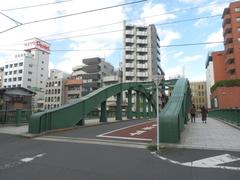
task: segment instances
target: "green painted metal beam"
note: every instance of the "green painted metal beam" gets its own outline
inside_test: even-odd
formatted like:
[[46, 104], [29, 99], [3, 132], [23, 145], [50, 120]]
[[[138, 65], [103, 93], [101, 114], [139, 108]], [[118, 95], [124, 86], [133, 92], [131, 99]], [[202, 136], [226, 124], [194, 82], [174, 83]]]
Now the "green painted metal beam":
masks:
[[84, 124], [85, 119], [87, 114], [92, 111], [97, 107], [103, 102], [107, 100], [109, 97], [114, 96], [124, 91], [130, 90], [134, 90], [134, 91], [143, 93], [150, 102], [152, 106], [155, 106], [155, 101], [151, 97], [148, 88], [154, 84], [151, 82], [131, 82], [127, 83], [120, 83], [104, 87], [97, 90], [79, 99], [77, 102], [54, 109], [48, 111], [37, 113], [32, 115], [29, 121], [29, 133], [38, 134], [50, 130], [62, 128], [67, 128], [75, 126], [77, 124]]
[[116, 120], [122, 120], [122, 116], [121, 103], [121, 93], [119, 93], [117, 94], [116, 109]]
[[107, 122], [107, 114], [106, 105], [106, 101], [103, 101], [101, 104], [101, 111], [100, 118], [100, 122]]
[[128, 96], [128, 102], [127, 113], [127, 117], [128, 119], [132, 119], [132, 115], [133, 117], [132, 112], [132, 90], [128, 90], [128, 94], [127, 92]]

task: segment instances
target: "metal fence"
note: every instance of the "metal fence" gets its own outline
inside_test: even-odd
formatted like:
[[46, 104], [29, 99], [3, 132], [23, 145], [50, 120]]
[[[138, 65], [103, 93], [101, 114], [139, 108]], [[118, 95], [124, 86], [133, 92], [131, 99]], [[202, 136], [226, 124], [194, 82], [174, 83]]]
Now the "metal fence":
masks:
[[31, 115], [32, 115], [32, 111], [30, 110], [21, 109], [18, 109], [14, 110], [0, 110], [0, 124], [5, 124], [14, 125], [19, 126], [17, 125], [28, 123], [29, 120]]
[[221, 119], [229, 122], [238, 126], [240, 126], [240, 109], [216, 109], [218, 110], [213, 110], [208, 113], [208, 116], [211, 117]]

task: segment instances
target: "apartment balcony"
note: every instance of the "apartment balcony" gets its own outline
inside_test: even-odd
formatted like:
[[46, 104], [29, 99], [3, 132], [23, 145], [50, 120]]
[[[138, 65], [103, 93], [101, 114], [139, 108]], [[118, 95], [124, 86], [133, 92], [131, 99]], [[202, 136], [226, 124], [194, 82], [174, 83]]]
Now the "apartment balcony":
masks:
[[134, 31], [132, 30], [126, 30], [125, 33], [127, 34], [134, 35]]
[[137, 48], [137, 51], [140, 52], [148, 52], [148, 49], [146, 48]]
[[137, 55], [137, 60], [146, 60], [147, 62], [148, 58], [145, 54], [144, 56], [142, 55]]
[[88, 73], [95, 73], [100, 71], [101, 69], [102, 68], [98, 65], [90, 65], [86, 66], [83, 66], [82, 70], [83, 68], [83, 72], [84, 71]]
[[140, 44], [147, 44], [147, 40], [143, 39], [137, 39], [137, 43]]
[[134, 72], [132, 72], [126, 71], [126, 76], [134, 76]]
[[234, 57], [233, 53], [229, 54], [228, 54], [225, 61], [226, 64], [230, 64], [234, 61]]
[[126, 63], [125, 66], [127, 68], [134, 68], [134, 64], [132, 63]]
[[136, 35], [137, 33], [137, 36], [147, 36], [147, 32], [145, 31], [137, 31]]
[[101, 58], [95, 57], [97, 58], [90, 58], [84, 59], [82, 60], [84, 64], [89, 65], [93, 65], [101, 63]]
[[232, 29], [231, 24], [226, 24], [223, 29], [223, 33], [224, 37], [227, 33], [231, 33], [232, 31]]
[[118, 75], [109, 75], [111, 76], [107, 76], [103, 77], [103, 81], [104, 83], [109, 82], [118, 82], [119, 78]]
[[233, 34], [231, 33], [227, 33], [224, 37], [224, 42], [227, 43], [231, 42], [233, 39]]
[[69, 90], [67, 91], [67, 95], [76, 95], [74, 94], [79, 95], [81, 94], [81, 90], [79, 89], [77, 90]]
[[96, 81], [91, 81], [93, 82], [86, 82], [83, 84], [83, 88], [91, 88], [96, 89], [100, 88], [100, 82]]
[[88, 74], [83, 74], [82, 77], [82, 79], [100, 79], [101, 77], [100, 73], [86, 73]]
[[142, 69], [148, 69], [148, 64], [146, 63], [144, 64], [137, 64], [137, 68]]
[[134, 43], [134, 39], [128, 38], [127, 39], [126, 37], [125, 42], [130, 43]]
[[235, 64], [231, 64], [227, 66], [227, 70], [226, 68], [227, 73], [232, 74], [236, 71], [236, 67]]
[[224, 17], [223, 23], [222, 24], [223, 28], [224, 28], [226, 24], [230, 24], [231, 22], [231, 18], [230, 14], [226, 14]]
[[126, 46], [125, 49], [127, 51], [134, 51], [134, 47], [132, 46]]
[[137, 72], [137, 77], [148, 77], [148, 73], [146, 72]]
[[126, 59], [134, 59], [134, 55], [126, 55], [126, 57], [125, 55]]
[[230, 43], [225, 45], [225, 50], [227, 54], [231, 54], [233, 51], [233, 43]]

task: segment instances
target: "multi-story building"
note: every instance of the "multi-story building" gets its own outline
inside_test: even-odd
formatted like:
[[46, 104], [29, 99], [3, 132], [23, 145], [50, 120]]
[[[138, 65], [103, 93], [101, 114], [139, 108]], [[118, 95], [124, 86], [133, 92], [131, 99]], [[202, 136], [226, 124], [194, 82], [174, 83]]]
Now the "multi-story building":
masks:
[[97, 89], [103, 86], [103, 78], [106, 76], [112, 75], [114, 72], [114, 67], [109, 63], [105, 61], [105, 60], [98, 57], [94, 57], [96, 58], [91, 58], [83, 59], [83, 65], [74, 67], [73, 70], [72, 76], [76, 78], [77, 79], [82, 79], [83, 81], [82, 97]]
[[50, 72], [50, 78], [47, 80], [45, 90], [44, 105], [44, 109], [51, 109], [59, 107], [63, 105], [64, 103], [64, 80], [65, 80], [70, 76], [69, 74], [56, 69], [52, 69]]
[[[124, 49], [122, 69], [122, 81], [125, 82], [153, 81], [158, 74], [164, 76], [164, 73], [160, 65], [160, 40], [156, 30], [155, 25], [143, 26], [128, 25], [124, 24]], [[160, 108], [163, 106], [162, 95], [163, 94], [159, 93], [159, 104]], [[123, 94], [123, 99], [124, 103], [127, 101], [126, 94]], [[133, 94], [133, 103], [135, 104], [136, 100]]]
[[4, 81], [2, 86], [6, 88], [17, 87], [21, 87], [29, 89], [34, 91], [37, 93], [34, 100], [33, 109], [38, 108], [39, 101], [43, 101], [44, 91], [45, 86], [48, 76], [48, 68], [49, 60], [50, 46], [48, 43], [37, 38], [33, 38], [25, 41], [24, 46], [25, 47], [23, 52], [15, 55], [15, 56], [4, 64]]
[[190, 85], [192, 93], [192, 103], [196, 105], [195, 106], [198, 112], [199, 111], [202, 106], [207, 107], [207, 103], [206, 90], [206, 82], [204, 81], [200, 81], [198, 82], [190, 82]]
[[68, 79], [64, 81], [64, 103], [67, 104], [71, 103], [75, 101], [82, 96], [82, 89], [83, 81], [80, 79]]
[[154, 76], [158, 74], [164, 74], [160, 66], [160, 47], [159, 42], [160, 40], [157, 33], [156, 29], [154, 25], [144, 26], [124, 25], [124, 49], [123, 70], [122, 68], [123, 74], [123, 82], [152, 81]]
[[224, 46], [226, 56], [225, 61], [225, 71], [227, 74], [227, 79], [235, 79], [240, 77], [240, 25], [240, 1], [230, 3], [229, 8], [225, 8], [222, 17], [223, 21], [222, 26], [223, 28]]
[[230, 3], [229, 7], [224, 9], [222, 17], [223, 21], [222, 25], [223, 29], [224, 45], [224, 51], [213, 52], [208, 56], [206, 65], [207, 75], [206, 73], [207, 85], [207, 89], [208, 107], [210, 107], [210, 103], [212, 108], [231, 108], [240, 107], [240, 101], [236, 100], [239, 96], [240, 92], [240, 87], [217, 87], [214, 91], [210, 93], [210, 89], [213, 85], [218, 83], [220, 81], [227, 81], [240, 79], [240, 1]]

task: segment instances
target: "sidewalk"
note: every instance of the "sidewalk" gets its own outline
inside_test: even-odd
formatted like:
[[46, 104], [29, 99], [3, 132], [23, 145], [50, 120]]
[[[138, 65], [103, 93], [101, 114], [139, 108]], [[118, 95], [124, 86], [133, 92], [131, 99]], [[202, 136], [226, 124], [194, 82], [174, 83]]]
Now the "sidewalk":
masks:
[[194, 123], [188, 122], [188, 123], [185, 127], [184, 131], [182, 132], [181, 139], [180, 143], [175, 146], [185, 148], [200, 149], [219, 150], [240, 151], [240, 130], [224, 123], [218, 120], [213, 119], [208, 117], [207, 122], [206, 124], [202, 122], [200, 118], [196, 118], [196, 123]]

